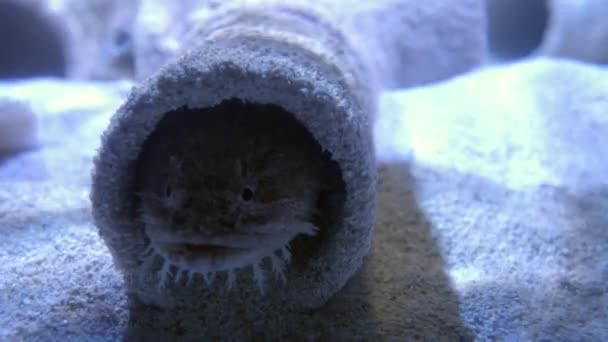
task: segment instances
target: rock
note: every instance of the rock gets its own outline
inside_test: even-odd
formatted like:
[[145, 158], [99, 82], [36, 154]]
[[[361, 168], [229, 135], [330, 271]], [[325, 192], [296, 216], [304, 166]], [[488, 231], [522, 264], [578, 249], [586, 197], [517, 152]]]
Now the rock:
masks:
[[588, 183], [602, 184], [608, 171], [608, 163], [601, 156], [608, 143], [608, 136], [603, 130], [608, 123], [605, 92], [608, 87], [608, 70], [575, 62], [553, 61], [546, 59], [535, 59], [529, 62], [521, 62], [511, 66], [489, 67], [478, 73], [464, 76], [438, 86], [415, 89], [385, 98], [383, 102], [398, 110], [393, 115], [386, 107], [377, 126], [376, 144], [381, 158], [413, 158], [420, 162], [442, 168], [450, 167], [465, 173], [479, 174], [494, 181], [518, 189], [549, 184], [556, 186], [576, 186]]
[[83, 78], [88, 78], [105, 80], [110, 79], [128, 79], [134, 77], [134, 44], [132, 34], [135, 17], [139, 8], [140, 0], [91, 0], [87, 1], [69, 0], [62, 0], [62, 11], [67, 19], [73, 22], [73, 26], [81, 33], [81, 40], [78, 44], [82, 50], [80, 61], [83, 65], [81, 74]]
[[608, 19], [608, 2], [604, 0], [581, 0], [577, 1], [563, 0], [548, 0], [551, 14], [541, 53], [550, 56], [562, 57], [603, 64], [608, 63]]
[[498, 60], [511, 60], [531, 56], [548, 56], [565, 58], [603, 64], [608, 63], [608, 22], [605, 18], [608, 14], [608, 3], [604, 0], [582, 0], [578, 1], [564, 0], [485, 0], [487, 4], [489, 53]]
[[338, 20], [348, 27], [360, 44], [360, 50], [367, 51], [383, 87], [390, 89], [401, 88], [432, 83], [450, 78], [476, 68], [485, 62], [487, 49], [485, 30], [487, 23], [483, 0], [469, 0], [459, 1], [439, 0], [425, 1], [403, 0], [361, 1], [351, 0], [327, 1], [334, 5], [334, 11], [337, 15]]
[[526, 57], [535, 53], [543, 41], [550, 13], [546, 0], [485, 0], [488, 20], [487, 31], [489, 52], [490, 56], [498, 60], [511, 60]]
[[460, 299], [459, 310], [464, 323], [478, 340], [512, 339], [517, 340], [605, 340], [608, 336], [608, 307], [605, 300], [608, 281], [605, 271], [608, 258], [608, 160], [604, 156], [608, 148], [608, 70], [579, 63], [539, 59], [511, 65], [491, 68], [437, 86], [392, 94], [385, 98], [383, 114], [376, 130], [378, 156], [382, 163], [390, 165], [409, 165], [416, 185], [414, 190], [417, 203], [428, 220], [444, 262], [446, 271]]
[[109, 252], [104, 248], [91, 222], [88, 195], [93, 154], [99, 143], [99, 135], [108, 123], [110, 115], [124, 99], [124, 84], [118, 83], [101, 84], [47, 80], [0, 83], [0, 98], [27, 103], [42, 131], [36, 133], [40, 145], [0, 162], [0, 230], [3, 236], [0, 241], [0, 340], [8, 341], [17, 340], [45, 341], [59, 339], [66, 341], [98, 341], [119, 340], [127, 320], [126, 303], [120, 277], [113, 267]]
[[71, 29], [70, 25], [59, 12], [53, 10], [48, 4], [40, 0], [28, 0], [24, 1], [11, 0], [0, 3], [0, 43], [2, 47], [0, 55], [0, 77], [10, 79], [35, 76], [50, 76], [61, 77], [78, 73], [78, 52], [77, 43], [80, 37], [75, 31]]
[[[125, 82], [115, 82], [103, 84], [95, 84], [80, 82], [61, 83], [54, 79], [33, 79], [25, 81], [0, 82], [0, 161], [6, 164], [2, 171], [9, 171], [26, 175], [40, 172], [21, 168], [8, 157], [17, 153], [31, 150], [23, 155], [36, 155], [35, 149], [48, 145], [52, 146], [69, 137], [75, 141], [76, 148], [93, 150], [97, 143], [89, 144], [91, 135], [99, 135], [99, 131], [108, 125], [110, 110], [117, 108], [122, 97], [132, 84]], [[65, 161], [60, 154], [46, 160], [47, 165]], [[77, 167], [76, 173], [82, 173]], [[106, 115], [99, 115], [100, 111]]]
[[142, 0], [133, 31], [135, 44], [135, 74], [137, 79], [143, 79], [151, 75], [161, 68], [165, 63], [177, 54], [182, 47], [183, 41], [194, 29], [199, 23], [204, 22], [216, 10], [234, 1], [199, 1], [193, 0], [176, 2], [169, 0]]
[[2, 34], [3, 51], [0, 55], [0, 76], [7, 78], [40, 77], [50, 76], [80, 79], [99, 78], [129, 78], [133, 72], [133, 66], [131, 34], [131, 25], [138, 6], [138, 0], [117, 1], [113, 0], [93, 0], [89, 1], [67, 0], [56, 1], [52, 0], [9, 0], [0, 3], [0, 30], [10, 34]]
[[34, 115], [27, 104], [10, 100], [0, 100], [0, 158], [33, 147], [36, 143], [36, 137], [35, 133], [36, 129]]

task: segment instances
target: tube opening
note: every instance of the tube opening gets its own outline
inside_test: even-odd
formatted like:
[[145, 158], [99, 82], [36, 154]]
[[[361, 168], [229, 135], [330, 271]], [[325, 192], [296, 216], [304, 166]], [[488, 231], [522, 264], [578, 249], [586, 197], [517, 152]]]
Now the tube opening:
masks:
[[34, 7], [30, 8], [12, 1], [1, 1], [0, 6], [0, 79], [11, 79], [37, 77], [66, 77], [67, 57], [64, 48], [64, 43], [60, 34], [50, 20]]
[[138, 162], [136, 173], [139, 213], [153, 257], [161, 257], [165, 263], [181, 271], [204, 275], [225, 272], [231, 273], [250, 266], [254, 268], [268, 267], [279, 277], [284, 277], [288, 261], [303, 266], [321, 247], [325, 236], [332, 233], [338, 225], [344, 200], [345, 187], [339, 166], [328, 152], [324, 151], [308, 130], [290, 113], [277, 106], [244, 102], [237, 99], [231, 99], [209, 108], [181, 108], [167, 113], [144, 143]]
[[488, 17], [487, 38], [491, 55], [498, 60], [513, 60], [523, 58], [528, 56], [535, 52], [540, 46], [544, 38], [546, 29], [548, 25], [550, 13], [547, 0], [487, 0], [486, 9]]

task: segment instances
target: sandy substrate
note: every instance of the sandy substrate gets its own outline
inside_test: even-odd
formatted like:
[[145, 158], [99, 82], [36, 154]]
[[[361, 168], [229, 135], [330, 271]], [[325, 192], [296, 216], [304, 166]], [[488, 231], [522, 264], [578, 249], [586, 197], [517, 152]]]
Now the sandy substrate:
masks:
[[[376, 132], [380, 174], [380, 203], [372, 251], [358, 275], [321, 310], [289, 317], [293, 323], [286, 327], [294, 337], [345, 339], [354, 337], [391, 339], [454, 340], [608, 340], [608, 160], [603, 156], [608, 150], [608, 70], [569, 62], [539, 60], [479, 71], [442, 84], [386, 94]], [[98, 84], [89, 89], [93, 105], [57, 106], [57, 94], [78, 99], [83, 87], [58, 82], [42, 83], [0, 88], [0, 96], [16, 96], [52, 84], [58, 93], [44, 97], [50, 91], [39, 91], [35, 106], [45, 127], [42, 147], [0, 161], [0, 341], [108, 341], [120, 339], [127, 328], [128, 312], [122, 282], [91, 221], [88, 197], [91, 161], [109, 116], [124, 97], [124, 84]], [[263, 329], [264, 321], [253, 323]]]

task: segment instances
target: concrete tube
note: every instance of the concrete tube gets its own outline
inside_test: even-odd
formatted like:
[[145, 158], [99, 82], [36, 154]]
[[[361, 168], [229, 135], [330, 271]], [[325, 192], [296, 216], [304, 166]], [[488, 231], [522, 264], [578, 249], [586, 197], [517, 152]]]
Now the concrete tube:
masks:
[[268, 335], [275, 334], [287, 314], [320, 307], [339, 290], [359, 268], [370, 247], [376, 206], [376, 174], [372, 130], [377, 94], [371, 71], [346, 34], [328, 20], [324, 12], [290, 5], [263, 5], [225, 10], [215, 16], [195, 34], [183, 52], [135, 89], [126, 103], [120, 108], [104, 136], [95, 164], [91, 198], [95, 222], [124, 277], [131, 304], [129, 339], [173, 336], [176, 324], [180, 326], [180, 337], [197, 338], [203, 336], [234, 337], [237, 331], [245, 333], [263, 319]]

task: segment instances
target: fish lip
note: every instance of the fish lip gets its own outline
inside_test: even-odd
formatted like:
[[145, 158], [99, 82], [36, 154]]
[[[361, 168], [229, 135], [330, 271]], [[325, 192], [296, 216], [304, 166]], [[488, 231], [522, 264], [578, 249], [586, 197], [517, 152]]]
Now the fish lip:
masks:
[[183, 236], [152, 240], [156, 250], [168, 260], [190, 270], [196, 270], [202, 273], [219, 271], [243, 267], [253, 264], [257, 264], [260, 260], [286, 245], [289, 240], [285, 240], [286, 236], [277, 237], [266, 234], [254, 236], [242, 234], [228, 235], [215, 235], [187, 234], [192, 236]]
[[193, 236], [177, 236], [167, 239], [165, 238], [156, 240], [157, 243], [166, 244], [175, 244], [201, 246], [223, 247], [229, 249], [253, 249], [264, 248], [269, 245], [273, 245], [277, 243], [289, 241], [289, 234], [282, 234], [278, 235], [274, 234], [229, 234], [213, 235], [191, 234]]
[[168, 232], [164, 230], [156, 229], [146, 229], [148, 237], [158, 245], [178, 245], [205, 246], [219, 248], [247, 250], [262, 249], [287, 243], [293, 238], [293, 234], [285, 233], [250, 233], [246, 234], [242, 233], [226, 234], [206, 234], [194, 232]]
[[169, 231], [159, 225], [150, 225], [145, 228], [145, 233], [149, 239], [151, 248], [158, 255], [171, 264], [190, 272], [205, 274], [216, 272], [234, 270], [258, 264], [261, 260], [267, 257], [276, 258], [275, 253], [280, 250], [283, 257], [288, 253], [284, 250], [289, 248], [289, 242], [298, 234], [283, 232], [277, 233], [257, 232], [224, 234], [205, 234], [193, 231]]

